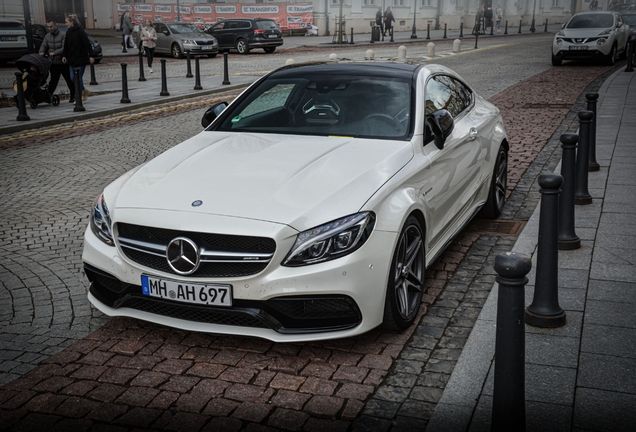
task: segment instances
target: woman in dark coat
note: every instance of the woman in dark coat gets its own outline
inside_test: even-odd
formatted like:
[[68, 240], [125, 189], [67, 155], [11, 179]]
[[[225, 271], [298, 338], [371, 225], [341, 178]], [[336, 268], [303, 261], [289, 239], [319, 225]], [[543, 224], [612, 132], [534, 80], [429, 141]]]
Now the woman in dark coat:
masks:
[[75, 82], [75, 68], [79, 68], [79, 72], [80, 92], [76, 97], [81, 97], [84, 91], [83, 76], [86, 66], [94, 63], [93, 52], [88, 36], [79, 23], [78, 18], [74, 15], [68, 15], [65, 20], [68, 27], [64, 43], [62, 62], [69, 65], [71, 81]]

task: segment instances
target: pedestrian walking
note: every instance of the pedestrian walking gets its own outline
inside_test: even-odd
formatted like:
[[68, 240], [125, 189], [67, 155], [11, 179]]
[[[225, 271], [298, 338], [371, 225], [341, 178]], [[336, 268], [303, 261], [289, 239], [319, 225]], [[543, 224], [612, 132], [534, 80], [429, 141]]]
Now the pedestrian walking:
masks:
[[493, 11], [492, 9], [489, 5], [484, 12], [484, 17], [485, 21], [484, 26], [484, 33], [488, 27], [492, 28], [493, 24]]
[[66, 83], [69, 89], [70, 97], [69, 102], [74, 102], [75, 94], [75, 89], [69, 71], [69, 67], [63, 63], [62, 58], [64, 47], [65, 33], [60, 31], [54, 20], [48, 20], [47, 23], [48, 32], [44, 37], [43, 41], [39, 49], [40, 56], [47, 56], [53, 62], [50, 71], [50, 80], [48, 86], [49, 95], [53, 95], [57, 87], [60, 76], [63, 76]]
[[384, 25], [383, 36], [385, 36], [385, 34], [388, 30], [390, 36], [392, 34], [393, 22], [395, 22], [395, 20], [390, 7], [387, 7], [384, 17]]
[[[62, 58], [62, 62], [68, 65], [70, 77], [73, 82], [78, 78], [80, 85], [80, 95], [74, 95], [77, 97], [82, 97], [84, 101], [87, 95], [84, 88], [83, 77], [86, 65], [94, 63], [93, 51], [87, 34], [80, 24], [76, 15], [70, 15], [66, 17], [65, 22], [68, 27], [65, 37]], [[75, 68], [79, 68], [79, 76], [75, 76]]]
[[496, 16], [495, 27], [496, 25], [497, 32], [501, 32], [500, 28], [501, 22], [503, 18], [503, 13], [501, 8], [499, 4], [497, 4], [497, 7], [495, 12]]
[[123, 22], [123, 28], [122, 28], [124, 36], [124, 46], [122, 52], [126, 53], [128, 47], [135, 48], [135, 44], [133, 39], [132, 34], [134, 27], [131, 20], [129, 11], [126, 11], [124, 14], [122, 22]]
[[598, 6], [598, 2], [597, 0], [593, 0], [590, 2], [589, 9], [589, 10], [593, 10], [593, 11], [597, 10]]
[[150, 19], [145, 20], [145, 25], [141, 32], [141, 37], [143, 50], [147, 58], [148, 67], [150, 73], [153, 73], [152, 65], [154, 56], [154, 53], [156, 45], [157, 35], [152, 22]]
[[380, 27], [380, 32], [384, 35], [383, 16], [382, 9], [383, 8], [379, 7], [377, 12], [376, 11], [375, 23], [377, 24], [375, 25]]

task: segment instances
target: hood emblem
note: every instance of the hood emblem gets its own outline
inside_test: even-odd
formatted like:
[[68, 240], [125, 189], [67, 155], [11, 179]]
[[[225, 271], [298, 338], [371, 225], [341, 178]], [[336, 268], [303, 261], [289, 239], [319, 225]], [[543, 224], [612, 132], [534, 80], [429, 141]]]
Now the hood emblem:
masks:
[[177, 237], [169, 242], [166, 252], [166, 256], [168, 264], [173, 271], [181, 275], [190, 275], [196, 271], [200, 262], [199, 249], [193, 241], [185, 237]]
[[200, 200], [197, 200], [193, 201], [191, 205], [194, 207], [198, 207], [202, 205], [204, 203]]

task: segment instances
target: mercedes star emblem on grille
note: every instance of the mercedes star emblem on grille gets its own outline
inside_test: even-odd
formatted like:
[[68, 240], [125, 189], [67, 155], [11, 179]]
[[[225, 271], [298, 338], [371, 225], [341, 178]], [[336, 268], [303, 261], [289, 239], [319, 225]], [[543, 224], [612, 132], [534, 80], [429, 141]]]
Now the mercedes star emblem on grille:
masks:
[[193, 241], [185, 237], [176, 237], [168, 245], [166, 252], [167, 261], [171, 269], [181, 275], [188, 275], [194, 273], [197, 269], [199, 265], [199, 249]]

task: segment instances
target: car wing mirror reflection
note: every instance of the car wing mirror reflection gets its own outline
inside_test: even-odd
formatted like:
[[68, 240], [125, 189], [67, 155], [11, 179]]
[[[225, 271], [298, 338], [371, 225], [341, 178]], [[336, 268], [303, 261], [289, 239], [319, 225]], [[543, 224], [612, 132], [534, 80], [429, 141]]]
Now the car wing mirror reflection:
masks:
[[225, 109], [228, 105], [228, 103], [224, 101], [213, 104], [210, 108], [209, 107], [206, 111], [203, 116], [201, 121], [201, 125], [205, 128], [211, 124]]
[[433, 139], [437, 148], [443, 149], [445, 141], [452, 132], [454, 128], [454, 123], [453, 118], [449, 111], [444, 109], [440, 109], [426, 116], [426, 121], [433, 135]]

